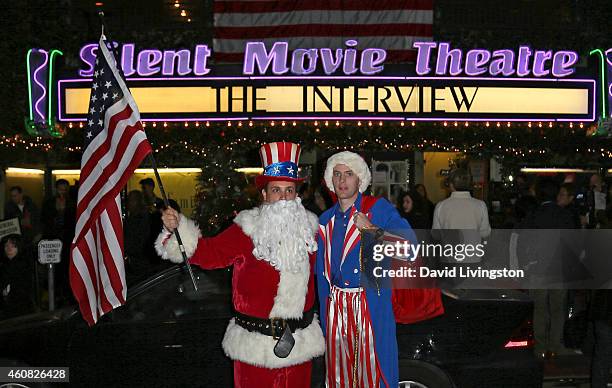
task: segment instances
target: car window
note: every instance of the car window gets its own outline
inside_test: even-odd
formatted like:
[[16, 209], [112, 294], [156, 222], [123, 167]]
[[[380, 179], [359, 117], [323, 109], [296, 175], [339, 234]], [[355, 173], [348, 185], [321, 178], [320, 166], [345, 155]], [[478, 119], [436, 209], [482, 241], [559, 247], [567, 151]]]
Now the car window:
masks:
[[186, 269], [167, 278], [162, 279], [147, 289], [132, 298], [122, 307], [117, 310], [115, 316], [127, 320], [138, 320], [157, 321], [181, 319], [229, 317], [231, 313], [231, 271], [227, 269], [205, 271], [192, 267], [198, 290], [194, 289], [190, 276]]

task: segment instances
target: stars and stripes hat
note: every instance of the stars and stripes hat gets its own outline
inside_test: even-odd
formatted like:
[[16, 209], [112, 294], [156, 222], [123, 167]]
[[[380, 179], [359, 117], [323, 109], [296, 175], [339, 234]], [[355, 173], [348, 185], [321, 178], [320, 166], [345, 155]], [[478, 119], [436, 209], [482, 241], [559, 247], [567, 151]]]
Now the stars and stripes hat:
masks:
[[260, 156], [264, 170], [263, 174], [256, 177], [256, 185], [259, 190], [263, 189], [268, 182], [275, 181], [283, 181], [301, 183], [305, 178], [298, 178], [298, 164], [301, 148], [298, 144], [287, 142], [275, 142], [263, 145], [260, 149]]

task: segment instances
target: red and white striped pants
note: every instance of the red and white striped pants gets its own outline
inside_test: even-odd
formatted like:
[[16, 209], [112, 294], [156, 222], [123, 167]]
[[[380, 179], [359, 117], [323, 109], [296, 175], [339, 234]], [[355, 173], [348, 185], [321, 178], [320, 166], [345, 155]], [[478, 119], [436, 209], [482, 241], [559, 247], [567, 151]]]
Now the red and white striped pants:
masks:
[[[328, 305], [328, 312], [326, 340], [326, 354], [327, 388], [378, 388], [381, 376], [376, 358], [374, 338], [366, 297], [365, 291], [359, 288], [343, 289], [334, 286], [331, 290]], [[356, 361], [355, 357], [356, 350], [358, 355]]]

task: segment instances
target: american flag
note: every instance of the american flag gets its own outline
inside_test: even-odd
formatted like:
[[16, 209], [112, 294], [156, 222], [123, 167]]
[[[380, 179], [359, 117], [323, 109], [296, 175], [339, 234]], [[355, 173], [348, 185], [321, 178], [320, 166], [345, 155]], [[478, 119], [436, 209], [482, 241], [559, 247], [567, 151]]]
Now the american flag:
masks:
[[90, 98], [87, 125], [84, 130], [84, 142], [77, 207], [77, 218], [75, 236], [71, 246], [70, 279], [71, 287], [84, 319], [92, 326], [102, 315], [125, 303], [126, 287], [123, 253], [123, 231], [120, 192], [138, 165], [152, 150], [141, 124], [139, 112], [135, 102], [117, 68], [117, 63], [102, 35], [99, 44]]
[[356, 39], [359, 43], [358, 48], [381, 48], [387, 50], [387, 62], [404, 62], [415, 61], [416, 51], [412, 48], [415, 41], [432, 41], [433, 7], [433, 0], [308, 0], [286, 1], [250, 1], [214, 0], [214, 57], [217, 62], [242, 62], [246, 41], [264, 41], [269, 48], [275, 41], [288, 41], [290, 50], [298, 48], [345, 48], [345, 40]]

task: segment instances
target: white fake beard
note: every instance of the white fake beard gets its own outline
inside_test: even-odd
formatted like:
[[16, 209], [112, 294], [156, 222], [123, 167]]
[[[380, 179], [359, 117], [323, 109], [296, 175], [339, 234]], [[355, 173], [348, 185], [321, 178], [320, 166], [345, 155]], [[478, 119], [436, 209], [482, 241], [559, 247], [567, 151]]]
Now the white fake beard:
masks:
[[299, 197], [294, 200], [282, 200], [272, 203], [264, 203], [259, 208], [260, 212], [257, 221], [257, 227], [251, 236], [254, 246], [253, 255], [258, 259], [267, 261], [280, 272], [287, 271], [294, 273], [309, 271], [309, 253], [317, 251], [317, 246], [314, 233], [306, 210], [301, 203], [301, 199]]

